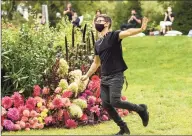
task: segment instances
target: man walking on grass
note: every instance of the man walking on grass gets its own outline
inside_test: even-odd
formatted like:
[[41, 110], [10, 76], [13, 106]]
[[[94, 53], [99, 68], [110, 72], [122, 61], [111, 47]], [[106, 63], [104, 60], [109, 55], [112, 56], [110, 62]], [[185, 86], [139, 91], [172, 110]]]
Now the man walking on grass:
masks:
[[120, 130], [116, 135], [130, 134], [130, 131], [126, 123], [120, 117], [115, 109], [116, 108], [128, 109], [128, 110], [137, 112], [141, 118], [142, 120], [143, 126], [147, 126], [148, 124], [149, 118], [149, 114], [147, 110], [147, 106], [144, 104], [139, 104], [139, 105], [131, 103], [127, 101], [121, 101], [121, 91], [123, 86], [124, 80], [124, 75], [123, 73], [127, 68], [122, 55], [122, 48], [121, 41], [125, 38], [139, 33], [145, 30], [147, 26], [148, 20], [145, 16], [143, 19], [141, 28], [133, 28], [123, 31], [118, 30], [116, 31], [109, 31], [110, 28], [112, 24], [112, 21], [110, 17], [104, 14], [100, 14], [102, 15], [97, 16], [95, 23], [95, 27], [97, 31], [101, 33], [102, 37], [95, 43], [95, 55], [94, 60], [89, 70], [86, 74], [82, 76], [81, 80], [85, 80], [91, 76], [97, 69], [100, 65], [101, 67], [101, 92], [102, 106], [106, 109], [110, 116], [114, 121], [120, 128]]

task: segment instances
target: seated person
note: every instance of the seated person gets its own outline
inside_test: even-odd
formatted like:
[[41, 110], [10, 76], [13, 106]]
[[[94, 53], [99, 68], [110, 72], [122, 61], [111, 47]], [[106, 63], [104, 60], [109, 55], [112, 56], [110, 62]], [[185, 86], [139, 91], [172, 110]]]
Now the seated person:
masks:
[[168, 7], [166, 12], [165, 13], [164, 21], [161, 21], [160, 23], [161, 31], [160, 29], [161, 34], [165, 34], [166, 30], [166, 27], [168, 27], [172, 26], [172, 24], [174, 20], [175, 15], [172, 13], [172, 8], [170, 7]]
[[80, 27], [80, 23], [79, 25], [80, 21], [80, 20], [76, 12], [74, 12], [74, 15], [72, 17], [72, 21], [71, 21], [74, 26], [79, 27]]
[[68, 3], [66, 8], [64, 10], [63, 14], [68, 16], [69, 21], [73, 20], [72, 19], [73, 13], [74, 15], [74, 10], [72, 8], [72, 4], [70, 3]]
[[141, 20], [139, 16], [138, 16], [136, 11], [134, 8], [131, 12], [131, 16], [128, 20], [128, 23], [127, 24], [123, 24], [121, 27], [121, 30], [123, 30], [131, 28], [137, 28], [135, 27], [139, 24], [141, 24]]

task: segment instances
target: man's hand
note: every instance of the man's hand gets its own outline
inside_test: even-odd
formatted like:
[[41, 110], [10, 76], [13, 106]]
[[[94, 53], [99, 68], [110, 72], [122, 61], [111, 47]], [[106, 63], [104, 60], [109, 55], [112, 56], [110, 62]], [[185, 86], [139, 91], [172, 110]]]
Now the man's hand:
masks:
[[165, 14], [166, 17], [168, 15], [166, 11]]
[[81, 78], [82, 81], [84, 81], [88, 79], [89, 77], [87, 75], [83, 75]]
[[141, 27], [142, 31], [146, 30], [148, 21], [148, 18], [146, 17], [145, 16], [142, 20], [142, 26]]

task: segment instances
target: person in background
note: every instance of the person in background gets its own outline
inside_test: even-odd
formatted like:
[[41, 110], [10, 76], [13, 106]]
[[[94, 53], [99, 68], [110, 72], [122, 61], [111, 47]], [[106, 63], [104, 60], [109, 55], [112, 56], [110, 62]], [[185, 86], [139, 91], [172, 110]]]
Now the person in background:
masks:
[[79, 24], [80, 20], [76, 12], [75, 11], [72, 17], [72, 24], [77, 27], [81, 27], [80, 26]]
[[68, 16], [69, 21], [72, 21], [72, 17], [74, 13], [74, 9], [72, 9], [72, 4], [70, 3], [68, 3], [66, 8], [64, 10], [63, 14]]
[[[97, 12], [96, 13], [93, 19], [92, 24], [92, 28], [95, 29], [95, 23], [97, 16], [101, 15], [102, 13], [100, 9], [99, 9], [95, 11]], [[97, 31], [96, 32], [96, 41], [98, 39], [99, 35]]]
[[[81, 81], [87, 80], [91, 75], [95, 73], [99, 66], [101, 67], [101, 85], [100, 87], [101, 91], [102, 106], [106, 109], [109, 114], [111, 118], [120, 128], [120, 130], [116, 135], [130, 134], [130, 131], [126, 123], [127, 122], [124, 122], [115, 109], [116, 108], [127, 109], [130, 111], [135, 111], [139, 115], [142, 120], [143, 126], [147, 127], [149, 119], [149, 114], [147, 110], [147, 105], [143, 104], [139, 104], [139, 105], [126, 101], [122, 101], [121, 98], [121, 92], [123, 87], [124, 81], [124, 71], [128, 68], [123, 58], [122, 45], [122, 40], [127, 37], [130, 36], [140, 33], [145, 30], [147, 26], [148, 20], [145, 16], [143, 19], [141, 28], [133, 28], [123, 31], [118, 30], [116, 31], [110, 31], [111, 25], [112, 25], [112, 21], [110, 17], [104, 14], [100, 14], [102, 15], [97, 16], [95, 22], [95, 27], [98, 32], [101, 33], [102, 37], [98, 40], [95, 42], [95, 46], [94, 47], [95, 53], [94, 60], [87, 73], [81, 77]], [[126, 45], [131, 44], [130, 42]]]
[[166, 31], [166, 27], [168, 27], [172, 26], [172, 24], [174, 20], [175, 16], [173, 12], [172, 13], [172, 8], [170, 7], [168, 7], [166, 12], [165, 13], [164, 21], [161, 21], [160, 24], [161, 29], [160, 30], [161, 34], [164, 35]]
[[127, 24], [125, 24], [121, 25], [121, 30], [129, 29], [130, 28], [137, 28], [135, 27], [139, 24], [141, 24], [141, 19], [134, 8], [133, 10], [132, 8], [131, 13], [131, 17], [128, 19]]
[[95, 23], [94, 23], [97, 16], [101, 15], [102, 13], [100, 9], [99, 9], [95, 11], [97, 12], [96, 13], [94, 17], [93, 22], [92, 23], [94, 27]]

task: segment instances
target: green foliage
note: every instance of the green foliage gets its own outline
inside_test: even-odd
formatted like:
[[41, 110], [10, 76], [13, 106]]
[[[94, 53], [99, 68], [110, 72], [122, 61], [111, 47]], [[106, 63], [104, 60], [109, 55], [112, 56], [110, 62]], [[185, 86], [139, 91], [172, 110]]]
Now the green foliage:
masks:
[[192, 7], [191, 9], [192, 5], [192, 1], [177, 1], [175, 5], [174, 6], [173, 12], [175, 13], [175, 20], [173, 24], [173, 28], [174, 30], [178, 30], [184, 33], [184, 34], [188, 34], [189, 30], [191, 30], [192, 28]]
[[5, 72], [5, 74], [2, 86], [2, 94], [4, 95], [8, 95], [12, 93], [12, 91], [19, 90], [25, 90], [26, 95], [29, 95], [31, 93], [30, 91], [33, 85], [38, 84], [42, 85], [43, 73], [45, 69], [49, 69], [53, 64], [55, 56], [55, 52], [52, 47], [52, 41], [54, 34], [49, 32], [52, 31], [47, 28], [48, 27], [43, 27], [38, 30], [38, 31], [31, 29], [27, 26], [25, 25], [24, 24], [20, 30], [4, 29], [2, 31], [2, 68]]
[[164, 10], [161, 4], [156, 1], [141, 1], [142, 14], [145, 16], [147, 16], [149, 19], [148, 29], [155, 28], [158, 30], [159, 30], [159, 25], [161, 20], [162, 21], [164, 18]]

